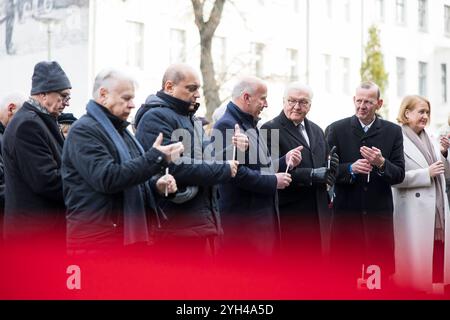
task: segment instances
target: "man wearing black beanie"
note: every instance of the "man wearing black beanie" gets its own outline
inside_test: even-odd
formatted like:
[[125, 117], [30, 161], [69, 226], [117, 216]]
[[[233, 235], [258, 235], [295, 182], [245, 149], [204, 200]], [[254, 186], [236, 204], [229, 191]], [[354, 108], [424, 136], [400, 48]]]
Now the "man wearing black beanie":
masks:
[[3, 151], [5, 174], [5, 204], [4, 237], [6, 241], [25, 243], [50, 240], [53, 245], [55, 239], [63, 241], [65, 237], [65, 212], [60, 171], [62, 150], [64, 139], [57, 122], [57, 118], [69, 104], [71, 84], [67, 76], [59, 64], [54, 62], [40, 62], [35, 66], [32, 81], [31, 95], [29, 99], [17, 113], [8, 126], [4, 134]]

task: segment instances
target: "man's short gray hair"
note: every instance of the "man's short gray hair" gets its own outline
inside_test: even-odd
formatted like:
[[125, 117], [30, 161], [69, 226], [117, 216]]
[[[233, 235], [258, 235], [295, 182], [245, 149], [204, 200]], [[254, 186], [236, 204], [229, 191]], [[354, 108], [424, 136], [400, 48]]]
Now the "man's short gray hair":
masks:
[[0, 100], [0, 106], [1, 110], [5, 109], [10, 103], [14, 103], [16, 106], [18, 108], [23, 107], [22, 106], [27, 99], [25, 95], [21, 93], [15, 92], [16, 93], [12, 93], [5, 96]]
[[113, 86], [119, 81], [128, 81], [136, 87], [137, 83], [133, 77], [125, 73], [125, 72], [114, 69], [105, 69], [100, 72], [96, 77], [94, 81], [93, 90], [93, 98], [95, 99], [99, 98], [99, 91], [101, 87], [111, 90]]
[[239, 79], [237, 83], [235, 85], [232, 91], [232, 99], [235, 100], [239, 98], [243, 93], [247, 93], [251, 95], [255, 94], [259, 85], [264, 85], [264, 82], [260, 79], [256, 77], [244, 77], [240, 79]]
[[300, 91], [308, 94], [309, 99], [312, 100], [313, 96], [313, 92], [311, 88], [307, 85], [303, 84], [299, 82], [292, 82], [287, 85], [284, 92], [284, 99], [287, 99], [289, 95], [290, 92], [295, 90], [296, 91]]

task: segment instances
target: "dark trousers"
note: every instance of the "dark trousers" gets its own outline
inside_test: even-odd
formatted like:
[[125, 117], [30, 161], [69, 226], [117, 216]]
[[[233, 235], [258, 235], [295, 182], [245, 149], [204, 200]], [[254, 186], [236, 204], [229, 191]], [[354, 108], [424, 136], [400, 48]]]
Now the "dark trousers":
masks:
[[370, 212], [365, 214], [358, 212], [335, 212], [333, 216], [330, 249], [332, 262], [337, 263], [344, 275], [355, 278], [361, 274], [361, 268], [363, 264], [366, 268], [370, 265], [376, 265], [380, 267], [383, 278], [387, 279], [395, 272], [394, 255], [393, 214], [377, 213]]
[[280, 208], [281, 247], [282, 256], [292, 261], [297, 261], [302, 264], [316, 265], [322, 261], [322, 253], [321, 232], [318, 212], [304, 212], [296, 211], [292, 208]]

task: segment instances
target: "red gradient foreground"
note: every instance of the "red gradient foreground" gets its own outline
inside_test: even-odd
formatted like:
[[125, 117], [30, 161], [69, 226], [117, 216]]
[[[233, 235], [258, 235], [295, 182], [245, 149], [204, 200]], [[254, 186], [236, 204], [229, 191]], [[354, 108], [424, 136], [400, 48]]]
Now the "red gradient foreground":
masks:
[[[296, 252], [285, 252], [283, 256], [270, 259], [253, 256], [248, 252], [240, 252], [238, 247], [232, 254], [214, 259], [189, 259], [189, 252], [173, 251], [162, 255], [149, 248], [131, 254], [124, 252], [111, 255], [97, 255], [86, 257], [68, 257], [61, 246], [47, 245], [38, 249], [36, 243], [29, 243], [25, 246], [3, 246], [0, 258], [0, 299], [120, 299], [183, 300], [268, 299], [272, 300], [325, 299], [448, 299], [450, 296], [424, 294], [410, 290], [401, 290], [392, 285], [381, 272], [381, 289], [368, 290], [365, 285], [361, 290], [357, 288], [358, 278], [362, 277], [362, 265], [360, 261], [353, 261], [346, 256], [345, 261], [331, 262], [321, 264], [312, 258], [305, 256], [294, 259]], [[80, 289], [69, 289], [66, 282], [73, 273], [67, 274], [68, 267], [76, 265], [80, 268]]]

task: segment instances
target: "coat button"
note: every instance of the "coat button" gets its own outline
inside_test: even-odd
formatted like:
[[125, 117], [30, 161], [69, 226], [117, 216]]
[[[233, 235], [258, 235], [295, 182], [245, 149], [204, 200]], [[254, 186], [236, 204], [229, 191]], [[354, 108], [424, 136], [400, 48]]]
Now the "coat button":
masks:
[[362, 215], [367, 215], [367, 211], [364, 210], [362, 213], [364, 214]]
[[113, 223], [113, 227], [116, 228], [117, 226], [117, 224]]
[[416, 193], [415, 195], [418, 199], [420, 197], [420, 193]]
[[368, 189], [365, 185], [365, 187], [363, 187], [363, 189], [366, 193], [368, 190]]

